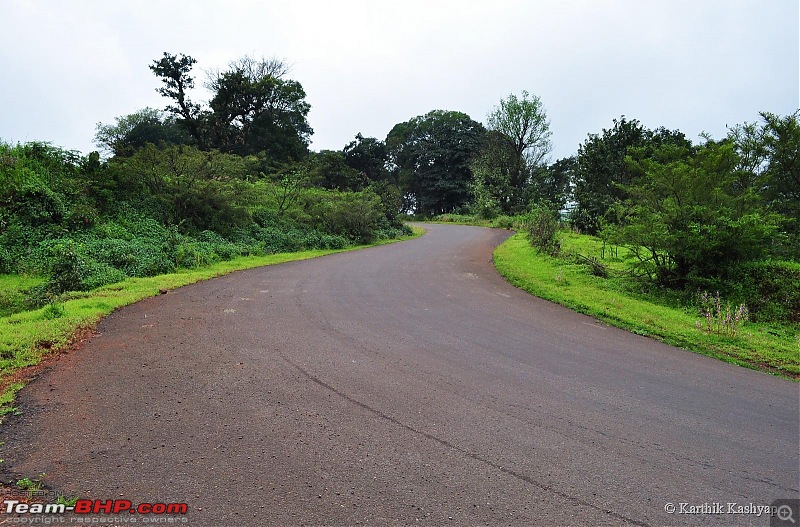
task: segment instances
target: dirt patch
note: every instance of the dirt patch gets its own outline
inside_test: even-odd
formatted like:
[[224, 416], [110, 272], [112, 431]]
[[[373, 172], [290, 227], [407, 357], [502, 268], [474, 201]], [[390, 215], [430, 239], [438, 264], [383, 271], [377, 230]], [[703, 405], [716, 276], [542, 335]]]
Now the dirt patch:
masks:
[[78, 328], [65, 346], [58, 348], [53, 348], [51, 343], [43, 343], [37, 346], [36, 350], [41, 356], [41, 360], [36, 364], [21, 368], [3, 376], [0, 380], [0, 392], [4, 392], [11, 386], [20, 382], [26, 384], [30, 382], [50, 367], [63, 356], [78, 349], [84, 342], [93, 336], [96, 332], [95, 326]]

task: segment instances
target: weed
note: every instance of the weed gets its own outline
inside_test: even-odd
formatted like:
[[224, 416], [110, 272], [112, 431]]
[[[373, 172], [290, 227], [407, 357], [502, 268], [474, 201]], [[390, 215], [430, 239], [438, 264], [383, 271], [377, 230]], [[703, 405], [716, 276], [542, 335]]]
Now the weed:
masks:
[[723, 335], [735, 336], [743, 323], [749, 320], [749, 312], [746, 304], [741, 304], [737, 307], [732, 309], [731, 305], [727, 302], [724, 306], [718, 290], [714, 296], [707, 292], [699, 292], [698, 297], [700, 308], [700, 315], [705, 319], [705, 325], [700, 321], [695, 322], [698, 330], [704, 331], [708, 334], [712, 333]]
[[42, 314], [44, 318], [48, 320], [52, 320], [60, 318], [65, 315], [65, 309], [63, 304], [58, 302], [51, 302], [43, 309]]
[[16, 485], [19, 490], [27, 491], [29, 497], [32, 497], [37, 494], [42, 490], [43, 484], [41, 480], [45, 477], [45, 473], [39, 474], [39, 479], [35, 479], [25, 478], [17, 480]]
[[61, 505], [63, 504], [67, 507], [74, 507], [78, 500], [78, 496], [73, 497], [69, 498], [63, 495], [58, 495], [56, 500], [56, 504]]

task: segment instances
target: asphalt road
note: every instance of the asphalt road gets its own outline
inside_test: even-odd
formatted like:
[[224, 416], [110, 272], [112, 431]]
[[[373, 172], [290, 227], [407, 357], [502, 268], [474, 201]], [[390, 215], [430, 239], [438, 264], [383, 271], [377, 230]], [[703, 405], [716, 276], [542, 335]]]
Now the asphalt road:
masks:
[[183, 288], [119, 310], [99, 324], [100, 333], [21, 392], [21, 416], [7, 420], [0, 435], [4, 477], [45, 475], [45, 482], [60, 493], [87, 498], [189, 504], [188, 525], [605, 525], [770, 524], [766, 516], [666, 514], [665, 506], [716, 504], [767, 505], [777, 498], [798, 498], [800, 391], [797, 384], [689, 353], [613, 328], [521, 292], [504, 282], [491, 265], [492, 248], [508, 235], [505, 231], [431, 224], [427, 236], [406, 242], [237, 273]]

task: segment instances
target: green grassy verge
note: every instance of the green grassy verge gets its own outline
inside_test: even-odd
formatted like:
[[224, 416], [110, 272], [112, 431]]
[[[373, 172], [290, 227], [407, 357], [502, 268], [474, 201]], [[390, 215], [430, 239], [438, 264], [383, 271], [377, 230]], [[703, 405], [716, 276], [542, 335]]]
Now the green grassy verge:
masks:
[[[67, 349], [81, 332], [94, 327], [102, 318], [118, 308], [158, 294], [163, 290], [169, 290], [236, 271], [257, 267], [313, 258], [334, 253], [363, 248], [369, 246], [360, 246], [341, 250], [317, 250], [261, 256], [240, 257], [201, 268], [180, 270], [174, 273], [144, 278], [131, 278], [86, 292], [72, 292], [65, 295], [56, 303], [37, 309], [0, 317], [0, 416], [14, 411], [13, 402], [15, 393], [24, 386], [24, 380], [15, 376], [24, 368], [37, 365], [50, 353]], [[5, 275], [0, 280], [4, 291], [13, 291], [12, 286], [33, 286], [42, 280]], [[379, 245], [420, 236], [425, 230], [413, 225], [413, 235], [391, 240], [385, 240], [373, 245]]]
[[[568, 259], [556, 258], [541, 254], [531, 247], [524, 235], [517, 233], [497, 248], [494, 254], [495, 266], [510, 283], [535, 295], [597, 318], [603, 322], [689, 350], [743, 366], [795, 379], [800, 379], [800, 329], [795, 325], [785, 325], [746, 323], [735, 336], [708, 333], [697, 330], [696, 323], [701, 318], [694, 308], [680, 306], [679, 300], [666, 297], [656, 304], [652, 298], [626, 290], [622, 283], [623, 279], [606, 279], [593, 276], [586, 266]], [[562, 237], [562, 251], [599, 257], [602, 243], [595, 238], [569, 234]], [[619, 249], [619, 255], [602, 261], [612, 269], [620, 270], [626, 268], [624, 249]]]
[[17, 312], [24, 310], [26, 291], [44, 282], [44, 278], [31, 276], [14, 275], [0, 275], [0, 317], [4, 317]]

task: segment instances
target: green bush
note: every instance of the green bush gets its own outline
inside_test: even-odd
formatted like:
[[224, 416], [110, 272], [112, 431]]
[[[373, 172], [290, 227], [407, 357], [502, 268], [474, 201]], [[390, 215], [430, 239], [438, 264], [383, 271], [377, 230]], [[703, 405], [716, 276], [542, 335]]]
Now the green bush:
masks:
[[500, 215], [495, 218], [492, 222], [492, 226], [498, 228], [507, 229], [511, 229], [515, 228], [515, 218], [511, 216], [505, 215]]
[[332, 191], [316, 193], [310, 197], [308, 208], [313, 219], [313, 224], [321, 226], [327, 233], [344, 236], [358, 243], [369, 243], [375, 239], [377, 231], [382, 225], [386, 225], [387, 221], [382, 211], [382, 204], [379, 197], [373, 191], [368, 190], [359, 192], [336, 192]]
[[800, 323], [800, 263], [783, 261], [761, 261], [741, 265], [738, 272], [738, 280], [754, 320], [766, 322], [772, 321], [779, 322], [791, 322]]
[[103, 239], [120, 239], [129, 240], [133, 238], [134, 236], [129, 229], [116, 221], [112, 220], [108, 220], [97, 224], [93, 229], [93, 234], [97, 237]]
[[321, 249], [343, 249], [349, 246], [348, 240], [342, 236], [336, 235], [324, 234], [320, 234], [318, 240], [318, 245], [310, 248]]
[[15, 267], [14, 262], [11, 255], [5, 246], [0, 245], [0, 274], [10, 274], [15, 271]]
[[88, 273], [86, 264], [82, 258], [78, 255], [74, 242], [70, 240], [62, 240], [52, 246], [52, 253], [50, 267], [50, 277], [48, 281], [45, 285], [48, 293], [56, 295], [69, 291], [77, 291], [84, 290], [84, 286], [83, 281]]
[[214, 252], [214, 245], [206, 242], [185, 242], [176, 247], [176, 263], [179, 267], [190, 268], [202, 267], [221, 260], [220, 256]]
[[112, 239], [101, 239], [90, 237], [84, 239], [81, 249], [86, 261], [97, 261], [118, 269], [128, 276], [146, 277], [175, 271], [175, 261], [172, 249], [166, 241], [144, 238], [135, 238], [130, 240]]
[[204, 242], [212, 244], [227, 244], [228, 242], [219, 234], [213, 231], [207, 230], [202, 230], [196, 237], [197, 241]]
[[102, 262], [94, 261], [89, 261], [84, 263], [84, 267], [82, 273], [80, 290], [91, 290], [101, 286], [122, 281], [127, 278], [126, 273], [121, 270]]
[[541, 252], [555, 257], [560, 252], [560, 243], [558, 239], [559, 221], [558, 213], [545, 207], [535, 207], [523, 220], [524, 229], [532, 246]]

